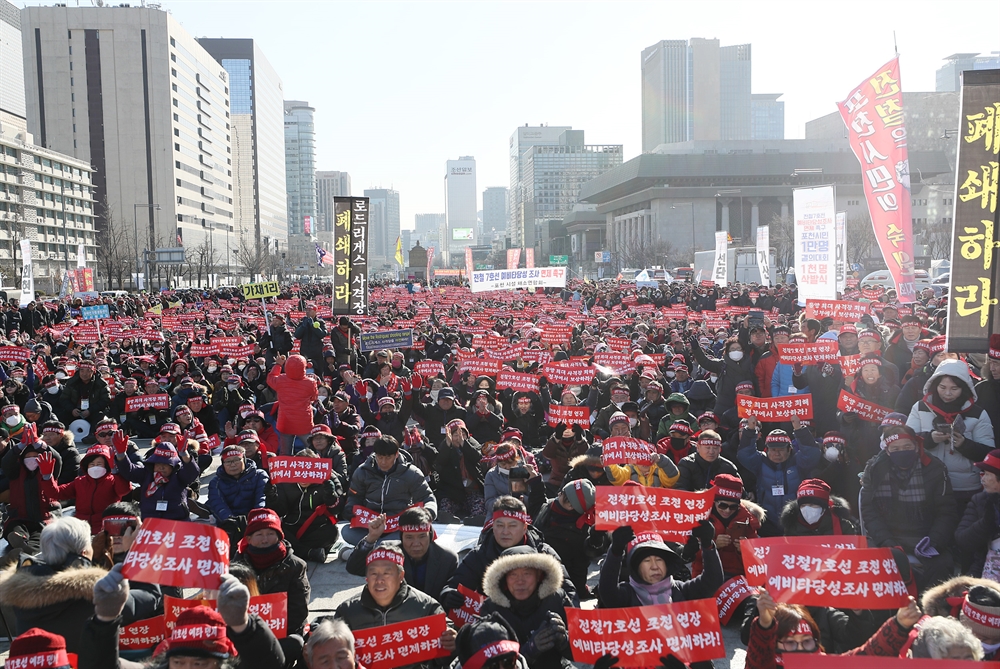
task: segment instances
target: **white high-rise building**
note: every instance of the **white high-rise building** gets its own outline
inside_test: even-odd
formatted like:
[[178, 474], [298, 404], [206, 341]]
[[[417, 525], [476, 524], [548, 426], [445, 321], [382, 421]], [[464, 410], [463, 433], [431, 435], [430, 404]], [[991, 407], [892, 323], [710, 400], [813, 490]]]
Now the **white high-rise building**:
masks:
[[20, 23], [20, 10], [6, 0], [0, 0], [0, 73], [0, 125], [25, 133], [27, 129], [23, 72], [22, 41]]
[[225, 69], [166, 11], [149, 7], [62, 7], [29, 6], [21, 11], [22, 37], [28, 129], [42, 146], [74, 157], [93, 166], [93, 185], [98, 227], [105, 226], [109, 215], [119, 222], [132, 222], [122, 230], [130, 237], [134, 226], [137, 250], [174, 247], [180, 242], [190, 250], [206, 242], [219, 263], [234, 222], [229, 76]]
[[446, 220], [446, 234], [441, 241], [441, 251], [444, 255], [444, 262], [449, 265], [458, 258], [464, 259], [465, 248], [476, 244], [476, 231], [478, 223], [477, 191], [476, 184], [476, 164], [473, 156], [464, 156], [456, 160], [446, 160], [445, 188]]

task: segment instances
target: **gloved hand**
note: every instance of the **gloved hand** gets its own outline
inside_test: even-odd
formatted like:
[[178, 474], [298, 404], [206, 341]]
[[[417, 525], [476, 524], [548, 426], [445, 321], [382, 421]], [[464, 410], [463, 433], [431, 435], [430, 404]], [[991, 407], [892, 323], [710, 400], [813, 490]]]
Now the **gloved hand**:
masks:
[[38, 471], [42, 476], [46, 480], [50, 479], [53, 474], [56, 463], [55, 459], [51, 452], [46, 449], [37, 456]]
[[594, 663], [593, 669], [610, 669], [619, 662], [619, 657], [614, 655], [605, 654]]
[[28, 423], [22, 431], [19, 446], [20, 450], [24, 450], [25, 447], [38, 441], [37, 428], [36, 423]]
[[574, 424], [572, 427], [572, 431], [577, 438], [582, 438], [583, 434], [583, 428], [578, 424]]
[[412, 390], [418, 390], [423, 387], [424, 383], [423, 377], [419, 374], [415, 373], [411, 375], [410, 382]]
[[935, 549], [931, 543], [930, 538], [925, 536], [916, 545], [914, 551], [915, 555], [919, 557], [928, 559], [939, 556], [939, 552]]
[[543, 623], [536, 631], [526, 646], [523, 652], [526, 657], [534, 657], [538, 655], [558, 648], [566, 635], [566, 629], [558, 615], [552, 614], [553, 617]]
[[123, 430], [115, 430], [112, 440], [112, 443], [117, 454], [124, 456], [127, 451], [129, 439]]
[[696, 538], [703, 548], [709, 547], [713, 542], [715, 535], [715, 529], [711, 521], [706, 519], [699, 522], [699, 524], [692, 529], [692, 538]]
[[129, 584], [122, 574], [122, 564], [117, 564], [103, 577], [94, 584], [93, 599], [95, 610], [95, 614], [100, 620], [109, 621], [115, 619], [121, 614], [129, 595]]
[[623, 554], [628, 544], [635, 536], [634, 532], [630, 526], [623, 526], [615, 529], [612, 533], [611, 546], [611, 551], [617, 554]]
[[447, 589], [442, 593], [440, 601], [442, 605], [446, 610], [459, 609], [465, 604], [465, 598], [463, 594], [456, 589]]
[[250, 596], [249, 589], [235, 577], [230, 574], [223, 574], [221, 580], [217, 602], [217, 610], [229, 627], [241, 627], [247, 625], [249, 617], [248, 611]]
[[563, 422], [559, 422], [555, 427], [555, 433], [561, 440], [563, 432], [566, 430], [567, 425]]
[[401, 382], [401, 388], [405, 396], [410, 396], [412, 391], [412, 387], [410, 382], [404, 378]]

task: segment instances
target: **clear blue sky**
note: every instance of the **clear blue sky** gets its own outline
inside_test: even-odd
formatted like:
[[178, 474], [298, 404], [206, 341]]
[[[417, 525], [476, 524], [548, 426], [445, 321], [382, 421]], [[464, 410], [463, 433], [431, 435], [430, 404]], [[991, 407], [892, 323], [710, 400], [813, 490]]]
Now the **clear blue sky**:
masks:
[[641, 150], [640, 50], [662, 39], [719, 38], [723, 44], [752, 43], [752, 92], [785, 94], [787, 138], [802, 138], [806, 121], [836, 110], [833, 104], [893, 55], [893, 29], [897, 37], [904, 91], [934, 91], [934, 72], [951, 53], [1000, 51], [1000, 1], [955, 2], [828, 0], [713, 2], [708, 1], [612, 2], [355, 2], [164, 0], [162, 4], [194, 36], [255, 38], [283, 80], [287, 99], [307, 100], [316, 108], [318, 169], [349, 171], [355, 193], [376, 185], [400, 190], [402, 227], [412, 227], [414, 213], [443, 212], [444, 160], [470, 154], [476, 158], [479, 195], [485, 187], [509, 185], [508, 140], [517, 125], [547, 123], [585, 129], [587, 143], [623, 143], [626, 161]]

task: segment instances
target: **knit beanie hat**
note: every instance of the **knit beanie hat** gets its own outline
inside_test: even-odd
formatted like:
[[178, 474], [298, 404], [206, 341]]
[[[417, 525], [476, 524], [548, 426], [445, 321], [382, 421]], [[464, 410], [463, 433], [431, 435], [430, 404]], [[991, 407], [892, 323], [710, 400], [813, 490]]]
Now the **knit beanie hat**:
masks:
[[989, 340], [988, 359], [1000, 360], [1000, 333], [995, 334], [991, 334]]
[[578, 479], [567, 483], [562, 487], [562, 491], [572, 507], [577, 513], [584, 514], [594, 508], [596, 493], [594, 485], [591, 481], [584, 479]]
[[206, 606], [197, 606], [182, 612], [178, 617], [171, 636], [165, 642], [166, 657], [206, 657], [224, 659], [236, 656], [237, 652], [231, 640], [228, 639], [226, 623], [218, 612]]
[[971, 631], [983, 644], [992, 645], [1000, 643], [1000, 590], [983, 585], [976, 585], [969, 590], [964, 599], [959, 615], [960, 622]]
[[511, 653], [519, 654], [519, 646], [515, 632], [499, 613], [494, 612], [486, 615], [464, 626], [459, 630], [456, 640], [456, 649], [459, 661], [463, 669], [480, 669], [490, 659]]
[[825, 507], [829, 504], [831, 492], [831, 487], [824, 481], [814, 478], [805, 480], [798, 486], [797, 499], [800, 505], [803, 503], [813, 503]]
[[716, 499], [725, 499], [738, 500], [742, 499], [743, 493], [743, 484], [741, 479], [737, 476], [729, 474], [718, 474], [712, 479], [711, 483], [716, 489]]
[[9, 653], [5, 666], [10, 668], [21, 667], [28, 669], [67, 669], [71, 666], [66, 651], [66, 645], [63, 637], [38, 628], [32, 628], [11, 641]]
[[620, 411], [617, 411], [611, 415], [609, 419], [609, 429], [618, 423], [624, 423], [625, 425], [629, 425], [629, 417], [624, 413]]
[[284, 538], [280, 518], [273, 510], [265, 508], [253, 509], [248, 515], [246, 532], [244, 536], [249, 537], [254, 533], [260, 530], [267, 529], [273, 529], [282, 541]]

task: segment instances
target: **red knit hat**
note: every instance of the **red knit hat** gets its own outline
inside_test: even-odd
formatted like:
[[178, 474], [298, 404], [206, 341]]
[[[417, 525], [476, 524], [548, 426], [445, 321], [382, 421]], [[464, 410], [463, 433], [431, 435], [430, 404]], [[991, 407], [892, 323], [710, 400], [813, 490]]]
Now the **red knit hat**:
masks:
[[63, 637], [38, 628], [31, 628], [11, 642], [8, 658], [4, 667], [10, 668], [39, 669], [62, 669], [71, 667], [66, 651], [66, 645]]
[[226, 623], [218, 612], [206, 606], [196, 606], [181, 613], [178, 617], [170, 638], [164, 642], [167, 659], [174, 656], [191, 657], [211, 657], [224, 659], [237, 656], [237, 650], [227, 635]]
[[273, 529], [282, 541], [284, 538], [280, 518], [273, 510], [265, 508], [259, 508], [251, 511], [248, 515], [245, 536], [249, 537], [254, 533], [260, 530], [267, 529]]
[[823, 506], [828, 506], [831, 493], [831, 487], [824, 481], [815, 478], [804, 480], [798, 488], [797, 495], [797, 500], [801, 503], [804, 501], [815, 501], [819, 503]]
[[988, 354], [989, 359], [1000, 360], [1000, 333], [990, 335]]
[[946, 345], [946, 339], [944, 335], [940, 335], [931, 339], [930, 345], [931, 351], [932, 356], [937, 353], [945, 351]]
[[738, 500], [742, 499], [743, 493], [743, 483], [739, 477], [731, 474], [718, 474], [711, 480], [711, 484], [716, 488], [715, 499], [733, 499]]

